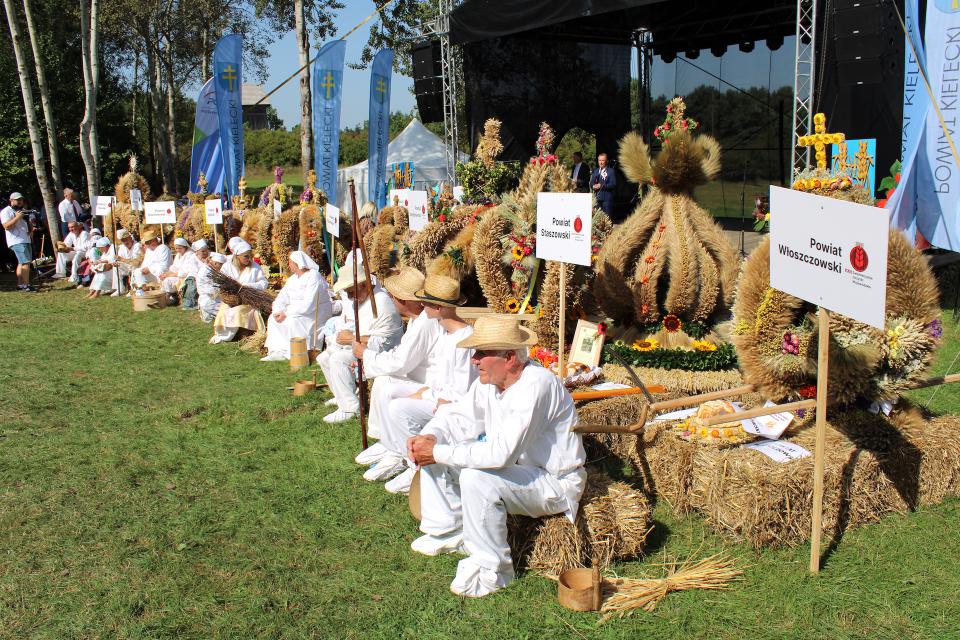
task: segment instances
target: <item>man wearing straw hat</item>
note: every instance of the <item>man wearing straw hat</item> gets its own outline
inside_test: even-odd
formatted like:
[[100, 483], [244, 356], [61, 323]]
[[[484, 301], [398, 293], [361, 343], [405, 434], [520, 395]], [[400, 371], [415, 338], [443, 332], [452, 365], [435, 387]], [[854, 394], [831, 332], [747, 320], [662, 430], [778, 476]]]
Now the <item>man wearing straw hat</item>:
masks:
[[[387, 413], [389, 402], [395, 398], [410, 395], [423, 387], [428, 369], [436, 364], [431, 360], [432, 349], [441, 331], [439, 323], [428, 315], [416, 294], [423, 288], [424, 275], [414, 267], [404, 266], [400, 272], [385, 279], [382, 283], [400, 314], [407, 322], [407, 327], [398, 346], [391, 350], [378, 352], [368, 348], [362, 343], [354, 340], [353, 347], [354, 356], [363, 361], [365, 377], [373, 378], [368, 425], [368, 435], [377, 438], [381, 435], [380, 425]], [[376, 465], [389, 451], [379, 442], [373, 444], [356, 457], [356, 463], [363, 465]]]
[[149, 230], [143, 234], [142, 239], [143, 244], [146, 248], [140, 266], [133, 271], [131, 278], [133, 287], [140, 290], [146, 283], [159, 283], [162, 276], [167, 270], [171, 263], [171, 257], [169, 247], [159, 242], [159, 238], [155, 232]]
[[507, 537], [507, 513], [537, 517], [563, 513], [573, 522], [586, 481], [585, 454], [580, 435], [570, 431], [578, 422], [572, 398], [556, 375], [528, 361], [528, 348], [537, 342], [537, 336], [510, 316], [479, 317], [472, 335], [457, 346], [474, 350], [472, 361], [478, 368], [479, 376], [462, 400], [448, 406], [408, 442], [408, 456], [421, 467], [421, 530], [426, 534], [412, 542], [411, 549], [429, 556], [466, 550], [468, 557], [460, 561], [450, 589], [457, 595], [482, 597], [511, 583], [514, 573]]
[[405, 459], [408, 438], [417, 434], [431, 420], [441, 407], [459, 400], [467, 392], [476, 376], [476, 369], [471, 362], [471, 350], [457, 346], [472, 334], [473, 328], [457, 315], [457, 308], [467, 300], [461, 295], [459, 282], [447, 276], [433, 274], [425, 279], [424, 287], [416, 293], [430, 318], [437, 320], [442, 332], [433, 347], [430, 358], [435, 365], [428, 370], [424, 384], [413, 392], [391, 401], [383, 419], [381, 441], [389, 453], [363, 475], [368, 481], [387, 480], [392, 476], [397, 476], [386, 483], [385, 488], [392, 493], [408, 493], [415, 471]]
[[117, 294], [122, 295], [127, 292], [126, 284], [133, 270], [139, 266], [143, 256], [141, 246], [126, 229], [121, 229], [117, 231], [117, 238], [120, 243], [117, 249], [117, 265], [120, 278], [119, 288]]
[[[338, 332], [334, 341], [330, 341], [317, 359], [336, 402], [337, 409], [323, 418], [325, 422], [333, 424], [347, 421], [357, 415], [360, 408], [353, 368], [356, 362], [351, 346], [356, 339], [364, 343], [373, 351], [388, 350], [399, 344], [403, 331], [401, 318], [391, 299], [381, 287], [372, 288], [367, 282], [364, 271], [358, 269], [356, 278], [345, 269], [341, 269], [337, 280], [333, 287], [335, 294], [345, 290], [351, 303], [350, 308], [345, 308], [343, 313], [344, 329]], [[352, 303], [355, 299], [359, 305], [359, 328], [355, 331]], [[378, 314], [374, 316], [370, 299], [371, 293], [375, 298]]]

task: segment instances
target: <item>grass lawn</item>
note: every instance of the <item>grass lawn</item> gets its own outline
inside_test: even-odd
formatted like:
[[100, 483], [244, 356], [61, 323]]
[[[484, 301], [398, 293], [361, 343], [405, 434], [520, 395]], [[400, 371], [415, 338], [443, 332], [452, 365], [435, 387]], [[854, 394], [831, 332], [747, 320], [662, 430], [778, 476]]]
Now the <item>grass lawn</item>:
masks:
[[[695, 189], [694, 196], [701, 205], [715, 217], [729, 217], [738, 218], [742, 215], [752, 223], [755, 197], [758, 194], [768, 194], [771, 182], [757, 183], [748, 183], [714, 180]], [[741, 208], [741, 195], [743, 195], [743, 204]]]
[[[0, 359], [0, 632], [2, 638], [473, 638], [956, 638], [960, 627], [960, 499], [907, 515], [888, 516], [880, 523], [847, 534], [817, 579], [807, 575], [807, 547], [754, 554], [747, 546], [719, 538], [698, 517], [676, 518], [662, 505], [656, 510], [655, 548], [646, 559], [616, 567], [621, 575], [661, 574], [663, 560], [728, 548], [746, 569], [745, 579], [727, 591], [670, 594], [655, 612], [596, 626], [597, 615], [570, 612], [556, 604], [554, 583], [529, 573], [501, 593], [476, 601], [458, 599], [447, 591], [458, 558], [424, 558], [407, 549], [417, 532], [402, 499], [363, 479], [352, 459], [360, 447], [357, 422], [331, 427], [321, 422], [323, 395], [295, 399], [285, 390], [294, 377], [282, 363], [261, 363], [233, 345], [208, 346], [209, 326], [176, 308], [134, 315], [128, 299], [81, 300], [79, 292], [59, 288], [35, 295], [13, 293], [6, 279], [0, 291], [0, 324], [5, 348]], [[958, 350], [960, 328], [947, 316], [945, 322], [951, 342], [939, 356], [938, 371], [944, 370]], [[960, 408], [960, 386], [940, 390], [932, 406], [941, 412]]]

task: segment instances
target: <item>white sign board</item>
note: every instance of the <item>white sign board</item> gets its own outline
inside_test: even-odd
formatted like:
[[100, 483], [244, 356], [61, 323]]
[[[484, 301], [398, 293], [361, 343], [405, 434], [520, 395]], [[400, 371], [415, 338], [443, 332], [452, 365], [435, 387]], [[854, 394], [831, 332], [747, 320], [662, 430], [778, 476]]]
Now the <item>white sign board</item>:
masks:
[[161, 202], [148, 202], [144, 203], [144, 210], [145, 212], [144, 219], [147, 224], [164, 224], [176, 222], [176, 216], [175, 203], [171, 201], [165, 201]]
[[341, 212], [339, 208], [329, 203], [327, 203], [325, 207], [325, 223], [327, 231], [333, 236], [339, 238], [340, 214]]
[[885, 304], [889, 223], [887, 213], [882, 209], [778, 187], [770, 187], [770, 284], [774, 288], [830, 310], [881, 329], [885, 328]]
[[428, 207], [429, 195], [427, 191], [409, 191], [406, 201], [409, 214], [409, 226], [411, 230], [418, 231], [424, 228], [429, 221]]
[[408, 207], [409, 199], [410, 189], [391, 189], [388, 198], [388, 206], [393, 206], [394, 199], [397, 198], [400, 206]]
[[138, 189], [131, 189], [130, 194], [131, 209], [135, 211], [143, 211], [143, 205], [142, 192]]
[[223, 224], [223, 216], [220, 199], [204, 200], [205, 210], [205, 220], [207, 224], [212, 224], [214, 225]]
[[745, 448], [752, 449], [761, 453], [773, 460], [777, 462], [783, 463], [801, 459], [810, 456], [811, 452], [803, 447], [794, 443], [788, 441], [770, 440], [763, 440], [743, 445]]
[[455, 200], [462, 203], [465, 197], [464, 187], [460, 186], [454, 186], [452, 189], [452, 194]]
[[114, 201], [114, 196], [97, 196], [96, 199], [95, 216], [104, 217], [111, 214]]
[[273, 209], [275, 216], [279, 216], [282, 212], [282, 207], [281, 203], [279, 199], [273, 199]]
[[592, 244], [592, 195], [583, 193], [548, 193], [542, 192], [537, 194], [537, 224], [536, 257], [540, 259], [571, 263], [587, 266], [591, 266]]

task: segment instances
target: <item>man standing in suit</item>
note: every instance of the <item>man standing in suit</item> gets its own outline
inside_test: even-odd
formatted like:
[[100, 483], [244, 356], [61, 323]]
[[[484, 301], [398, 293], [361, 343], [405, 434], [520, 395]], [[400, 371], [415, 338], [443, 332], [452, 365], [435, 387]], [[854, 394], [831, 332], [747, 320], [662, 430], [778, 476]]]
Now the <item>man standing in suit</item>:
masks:
[[578, 151], [573, 153], [573, 160], [574, 164], [571, 175], [571, 179], [575, 186], [575, 191], [579, 193], [589, 193], [590, 189], [590, 169], [589, 165], [583, 162], [583, 157], [581, 152]]
[[617, 186], [617, 182], [615, 172], [607, 163], [607, 154], [601, 153], [598, 157], [598, 166], [593, 170], [590, 181], [596, 198], [597, 206], [607, 214], [612, 215], [614, 196], [614, 192]]

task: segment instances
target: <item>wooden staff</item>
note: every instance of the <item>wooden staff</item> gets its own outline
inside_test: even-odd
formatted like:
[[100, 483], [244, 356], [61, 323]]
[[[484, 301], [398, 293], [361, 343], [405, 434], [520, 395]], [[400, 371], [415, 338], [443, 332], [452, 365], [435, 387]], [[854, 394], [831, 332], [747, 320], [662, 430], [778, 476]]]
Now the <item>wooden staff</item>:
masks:
[[822, 523], [822, 514], [824, 487], [824, 466], [826, 433], [829, 345], [830, 329], [829, 322], [830, 316], [829, 311], [821, 306], [818, 310], [818, 356], [815, 433], [814, 470], [814, 491], [813, 495], [810, 564], [810, 573], [816, 575], [820, 570], [820, 547]]
[[116, 215], [111, 206], [111, 217], [113, 241], [114, 259], [114, 265], [113, 269], [114, 273], [114, 283], [117, 291], [117, 295], [121, 295], [121, 277], [119, 267], [119, 251], [117, 233]]
[[560, 301], [558, 331], [558, 374], [562, 382], [566, 377], [565, 369], [566, 365], [565, 360], [565, 343], [566, 299], [566, 263], [561, 261], [559, 278], [560, 282]]
[[[362, 449], [366, 450], [368, 446], [365, 411], [366, 395], [362, 358], [358, 358], [357, 362], [359, 405], [359, 416], [361, 431]], [[354, 180], [352, 178], [347, 181], [353, 211], [352, 222], [352, 241], [354, 248], [359, 244], [358, 220], [358, 210], [355, 192]], [[356, 294], [359, 287], [357, 283], [358, 276], [357, 255], [352, 261], [354, 290], [353, 301], [355, 328], [355, 340], [360, 341], [359, 307], [358, 298]], [[368, 274], [367, 279], [368, 297], [371, 303], [374, 314], [376, 317], [376, 310], [372, 288]], [[364, 258], [365, 274], [369, 271]]]

